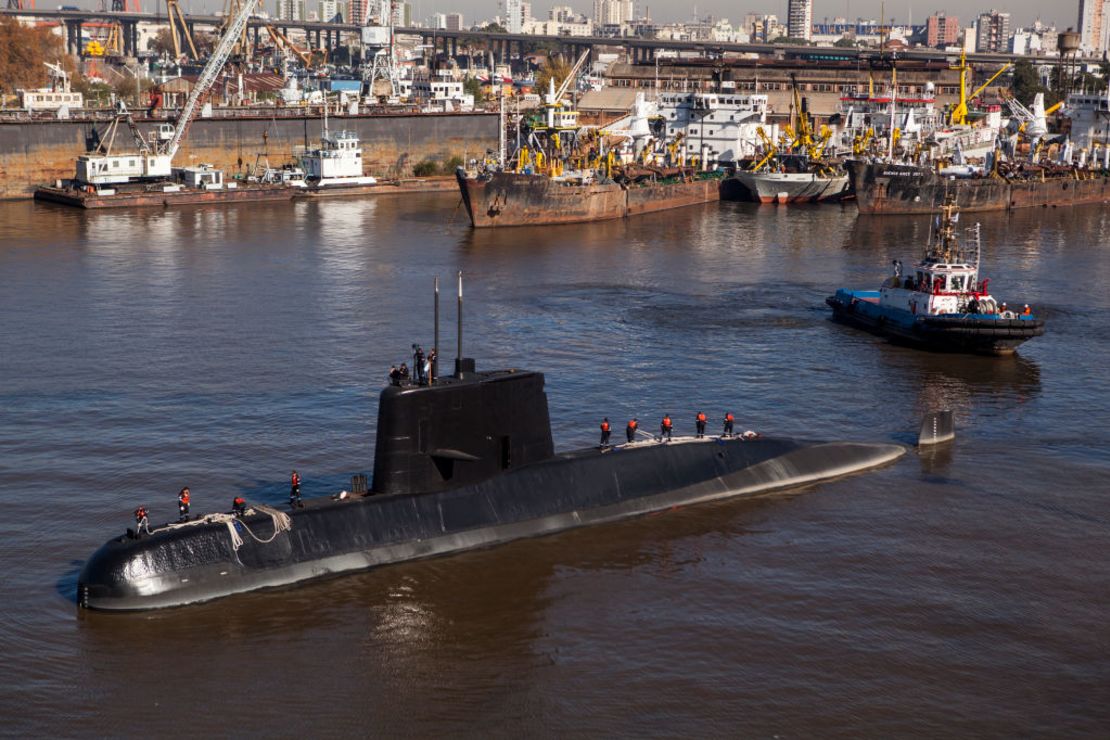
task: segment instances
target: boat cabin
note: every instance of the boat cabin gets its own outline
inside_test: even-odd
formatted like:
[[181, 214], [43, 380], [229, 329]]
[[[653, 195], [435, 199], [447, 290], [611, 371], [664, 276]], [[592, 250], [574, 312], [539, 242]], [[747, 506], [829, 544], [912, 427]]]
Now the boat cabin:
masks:
[[913, 314], [937, 315], [975, 313], [995, 313], [998, 307], [987, 291], [987, 280], [979, 281], [979, 246], [976, 234], [975, 260], [967, 259], [956, 237], [957, 216], [954, 203], [943, 207], [943, 218], [937, 230], [936, 238], [928, 244], [923, 259], [904, 275], [901, 262], [894, 262], [894, 275], [885, 282], [880, 291], [879, 300], [880, 305], [909, 311]]

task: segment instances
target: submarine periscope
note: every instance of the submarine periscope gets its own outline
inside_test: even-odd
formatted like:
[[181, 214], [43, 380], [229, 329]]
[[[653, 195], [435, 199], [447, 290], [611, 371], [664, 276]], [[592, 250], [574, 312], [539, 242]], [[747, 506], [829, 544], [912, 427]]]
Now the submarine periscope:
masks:
[[[78, 579], [77, 604], [84, 609], [134, 611], [188, 605], [257, 589], [281, 587], [321, 577], [480, 548], [633, 517], [681, 505], [765, 494], [846, 476], [888, 464], [906, 453], [904, 446], [887, 443], [837, 442], [816, 443], [768, 437], [678, 437], [559, 452], [554, 449], [543, 373], [520, 369], [481, 371], [462, 352], [462, 275], [458, 274], [458, 350], [453, 374], [414, 385], [390, 385], [381, 391], [372, 483], [343, 498], [318, 497], [286, 512], [256, 503], [235, 514], [213, 514], [124, 534], [107, 541], [86, 562]], [[439, 343], [439, 289], [435, 291], [436, 347]]]

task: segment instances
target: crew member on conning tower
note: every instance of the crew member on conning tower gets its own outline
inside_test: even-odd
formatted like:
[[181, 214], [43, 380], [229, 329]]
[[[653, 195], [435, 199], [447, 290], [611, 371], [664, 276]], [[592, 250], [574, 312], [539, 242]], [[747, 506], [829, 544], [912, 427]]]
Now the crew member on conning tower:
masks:
[[600, 424], [601, 435], [600, 440], [600, 446], [604, 447], [609, 445], [611, 431], [610, 422], [606, 416]]
[[628, 423], [626, 427], [626, 436], [629, 443], [634, 442], [636, 431], [638, 427], [638, 421], [636, 418], [632, 418]]
[[661, 422], [661, 428], [660, 441], [664, 438], [668, 441], [672, 440], [673, 423], [669, 415], [670, 414], [665, 414]]

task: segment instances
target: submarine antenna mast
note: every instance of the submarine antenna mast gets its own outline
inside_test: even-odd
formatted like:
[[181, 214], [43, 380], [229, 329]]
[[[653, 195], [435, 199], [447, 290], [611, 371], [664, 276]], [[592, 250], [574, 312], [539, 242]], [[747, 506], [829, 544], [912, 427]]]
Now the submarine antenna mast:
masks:
[[457, 359], [456, 363], [458, 376], [462, 377], [463, 343], [463, 324], [462, 320], [463, 314], [463, 292], [462, 271], [458, 271], [457, 298]]
[[431, 371], [431, 376], [433, 379], [438, 377], [438, 355], [439, 333], [439, 301], [440, 297], [439, 282], [438, 275], [434, 279], [434, 329], [433, 350], [436, 359], [432, 362]]

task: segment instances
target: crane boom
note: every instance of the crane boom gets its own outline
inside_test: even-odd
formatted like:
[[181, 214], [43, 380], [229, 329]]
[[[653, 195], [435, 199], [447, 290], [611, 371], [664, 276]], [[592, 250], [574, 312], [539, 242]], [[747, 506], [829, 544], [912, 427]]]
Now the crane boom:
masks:
[[234, 18], [227, 26], [187, 99], [176, 124], [173, 135], [166, 145], [164, 152], [170, 159], [175, 155], [196, 113], [201, 98], [205, 95], [216, 80], [240, 39], [249, 17], [256, 7], [258, 0], [244, 0]]
[[566, 93], [569, 88], [574, 82], [579, 72], [590, 54], [590, 50], [584, 51], [561, 84], [555, 94], [552, 104], [558, 103]]

